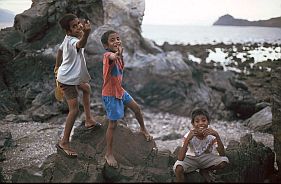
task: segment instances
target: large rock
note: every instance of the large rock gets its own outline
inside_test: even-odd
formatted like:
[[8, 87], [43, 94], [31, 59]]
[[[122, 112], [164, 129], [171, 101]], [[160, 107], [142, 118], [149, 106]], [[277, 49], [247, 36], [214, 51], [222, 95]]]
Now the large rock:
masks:
[[271, 133], [272, 131], [272, 116], [271, 107], [269, 106], [256, 113], [252, 116], [243, 122], [247, 125], [247, 126], [256, 131], [264, 132], [268, 132]]
[[[172, 182], [176, 180], [172, 168], [177, 158], [177, 154], [178, 148], [173, 154], [168, 150], [158, 150], [155, 141], [147, 142], [142, 134], [136, 132], [132, 132], [125, 124], [125, 122], [120, 122], [116, 128], [114, 133], [113, 152], [119, 164], [117, 169], [108, 166], [105, 161], [104, 157], [106, 145], [105, 135], [108, 122], [103, 118], [99, 116], [98, 120], [103, 123], [103, 127], [96, 130], [88, 130], [81, 126], [75, 129], [71, 144], [78, 152], [78, 158], [68, 158], [60, 153], [56, 153], [49, 156], [45, 161], [40, 168], [33, 166], [21, 168], [15, 171], [12, 176], [12, 182], [20, 183], [31, 182], [65, 183], [72, 182]], [[266, 147], [261, 143], [258, 143], [253, 140], [251, 135], [247, 135], [241, 139], [240, 143], [233, 141], [227, 148], [226, 153], [230, 161], [229, 167], [216, 173], [220, 180], [226, 182], [264, 182], [272, 175], [274, 168], [274, 154], [270, 148]], [[186, 174], [188, 182], [204, 182], [203, 178], [196, 172]]]
[[[101, 103], [102, 73], [102, 56], [104, 49], [100, 41], [102, 34], [109, 29], [116, 30], [120, 34], [124, 48], [125, 69], [124, 82], [124, 87], [143, 105], [163, 111], [188, 116], [194, 107], [205, 107], [216, 118], [220, 119], [236, 117], [230, 115], [233, 111], [237, 114], [246, 113], [247, 117], [253, 114], [251, 103], [243, 104], [234, 104], [236, 99], [230, 98], [230, 102], [222, 103], [221, 98], [228, 89], [234, 93], [238, 93], [236, 88], [248, 89], [242, 83], [230, 82], [235, 75], [222, 71], [213, 72], [213, 68], [203, 68], [190, 61], [187, 53], [192, 49], [202, 55], [202, 59], [206, 58], [205, 48], [199, 47], [186, 47], [187, 50], [175, 48], [165, 52], [158, 46], [150, 40], [144, 38], [141, 34], [141, 25], [145, 7], [145, 0], [132, 1], [124, 0], [98, 0], [58, 1], [52, 0], [46, 1], [38, 0], [33, 2], [32, 7], [15, 17], [14, 29], [2, 36], [0, 42], [0, 48], [5, 54], [5, 62], [0, 63], [5, 69], [0, 79], [1, 97], [0, 116], [4, 117], [8, 114], [18, 114], [24, 112], [30, 112], [38, 108], [46, 106], [54, 107], [56, 102], [53, 97], [55, 82], [53, 70], [56, 52], [60, 43], [64, 37], [64, 33], [57, 22], [67, 12], [75, 13], [79, 17], [89, 19], [92, 25], [92, 30], [86, 45], [86, 54], [87, 66], [92, 79], [90, 83], [93, 88], [93, 101]], [[56, 114], [48, 111], [41, 117], [37, 114], [32, 118], [45, 120]], [[252, 99], [250, 94], [248, 99]]]
[[174, 160], [170, 151], [166, 150], [162, 150], [158, 151], [154, 141], [147, 142], [142, 134], [137, 132], [133, 132], [121, 122], [116, 128], [114, 133], [113, 150], [115, 157], [119, 164], [118, 169], [111, 168], [106, 163], [104, 158], [106, 145], [105, 135], [108, 123], [104, 118], [100, 117], [98, 120], [103, 123], [103, 127], [96, 130], [88, 130], [84, 127], [81, 126], [75, 129], [71, 144], [78, 152], [78, 158], [74, 159], [65, 157], [66, 156], [59, 153], [50, 155], [40, 168], [36, 167], [27, 167], [17, 170], [13, 175], [12, 182], [31, 182], [31, 178], [38, 182], [104, 182], [108, 181], [121, 182], [144, 182], [148, 181], [161, 182], [172, 182], [172, 177], [169, 169]]
[[271, 78], [272, 78], [272, 123], [272, 127], [274, 138], [274, 149], [276, 153], [276, 161], [279, 169], [278, 176], [280, 182], [281, 176], [281, 130], [281, 92], [280, 94], [281, 88], [281, 67], [279, 67], [274, 70], [273, 70]]

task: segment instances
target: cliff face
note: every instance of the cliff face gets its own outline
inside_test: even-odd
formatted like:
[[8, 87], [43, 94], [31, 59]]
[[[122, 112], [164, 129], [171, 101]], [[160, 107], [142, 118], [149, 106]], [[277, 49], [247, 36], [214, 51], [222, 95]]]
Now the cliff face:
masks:
[[267, 20], [251, 21], [250, 21], [243, 19], [237, 19], [232, 16], [228, 14], [223, 16], [222, 16], [216, 21], [215, 21], [213, 25], [233, 26], [252, 26], [269, 27], [281, 27], [281, 17], [272, 18]]

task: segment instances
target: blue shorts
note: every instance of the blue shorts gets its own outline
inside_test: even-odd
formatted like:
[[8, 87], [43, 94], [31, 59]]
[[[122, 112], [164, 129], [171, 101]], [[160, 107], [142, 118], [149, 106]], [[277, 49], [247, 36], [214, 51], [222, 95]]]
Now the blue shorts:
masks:
[[133, 99], [128, 92], [125, 91], [123, 96], [122, 99], [117, 99], [116, 97], [110, 96], [102, 96], [103, 104], [106, 110], [107, 114], [107, 116], [109, 119], [114, 121], [120, 119], [124, 117], [124, 105], [125, 105], [132, 101]]

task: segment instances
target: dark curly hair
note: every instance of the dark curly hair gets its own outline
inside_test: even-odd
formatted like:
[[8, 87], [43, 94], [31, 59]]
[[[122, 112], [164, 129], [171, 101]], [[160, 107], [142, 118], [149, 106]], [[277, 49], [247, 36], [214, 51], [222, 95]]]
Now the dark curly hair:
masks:
[[62, 29], [66, 30], [64, 31], [69, 31], [70, 29], [70, 22], [75, 19], [78, 18], [75, 14], [67, 13], [69, 14], [65, 14], [59, 21], [59, 23]]
[[108, 43], [108, 38], [110, 34], [117, 33], [117, 32], [113, 30], [109, 30], [107, 31], [103, 34], [101, 38], [101, 42], [103, 45], [107, 45]]
[[194, 109], [191, 114], [192, 120], [191, 122], [193, 125], [195, 117], [199, 115], [203, 115], [206, 116], [207, 119], [210, 124], [210, 118], [209, 114], [206, 110], [201, 108], [196, 108], [198, 109]]

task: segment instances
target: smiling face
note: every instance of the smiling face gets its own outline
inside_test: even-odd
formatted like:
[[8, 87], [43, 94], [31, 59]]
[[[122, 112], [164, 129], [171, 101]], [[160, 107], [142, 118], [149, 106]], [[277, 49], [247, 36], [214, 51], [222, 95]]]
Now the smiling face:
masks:
[[71, 29], [67, 30], [67, 34], [71, 36], [79, 38], [83, 33], [82, 30], [82, 26], [78, 18], [77, 18], [73, 19], [73, 20], [69, 22], [69, 28]]
[[107, 45], [106, 43], [106, 48], [113, 52], [117, 52], [118, 51], [118, 47], [121, 46], [121, 41], [120, 37], [118, 33], [112, 33], [108, 36]]
[[198, 115], [196, 116], [195, 117], [193, 123], [193, 127], [197, 130], [198, 130], [199, 133], [208, 128], [209, 123], [207, 117], [204, 115]]

